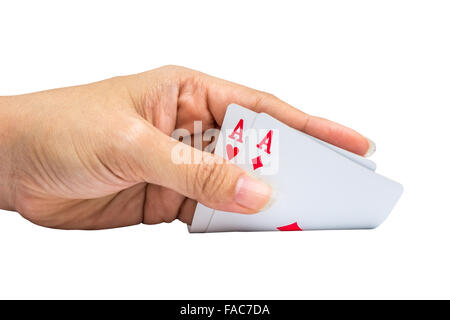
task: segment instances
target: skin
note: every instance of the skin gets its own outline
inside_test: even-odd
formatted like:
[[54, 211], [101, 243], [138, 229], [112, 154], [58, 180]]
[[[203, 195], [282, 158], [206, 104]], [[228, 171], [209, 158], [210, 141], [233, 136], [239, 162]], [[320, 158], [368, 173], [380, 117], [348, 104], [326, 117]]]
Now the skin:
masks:
[[100, 229], [127, 226], [141, 223], [154, 224], [179, 219], [186, 223], [191, 223], [197, 200], [214, 209], [250, 214], [258, 212], [270, 198], [270, 194], [262, 196], [250, 207], [237, 200], [236, 192], [239, 179], [247, 176], [241, 169], [229, 163], [216, 161], [215, 156], [183, 145], [187, 152], [197, 153], [204, 160], [196, 164], [176, 164], [171, 161], [171, 151], [180, 143], [169, 137], [173, 130], [183, 128], [192, 133], [194, 120], [202, 120], [203, 130], [220, 127], [229, 103], [236, 103], [257, 112], [265, 112], [294, 128], [357, 154], [365, 155], [369, 148], [369, 140], [353, 130], [325, 119], [308, 115], [296, 109], [272, 95], [178, 66], [167, 66], [139, 74], [109, 79], [95, 83], [16, 96], [0, 97], [0, 162], [0, 208], [19, 212], [25, 218], [38, 225], [63, 229]]

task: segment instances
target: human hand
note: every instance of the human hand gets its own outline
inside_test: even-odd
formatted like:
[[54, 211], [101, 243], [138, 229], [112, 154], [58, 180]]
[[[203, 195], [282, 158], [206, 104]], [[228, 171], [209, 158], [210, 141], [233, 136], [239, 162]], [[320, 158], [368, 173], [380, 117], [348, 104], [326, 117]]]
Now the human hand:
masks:
[[171, 159], [172, 150], [181, 143], [169, 137], [175, 129], [187, 129], [192, 135], [194, 119], [202, 121], [203, 130], [220, 127], [228, 104], [236, 103], [257, 112], [265, 112], [294, 128], [360, 155], [364, 155], [373, 147], [365, 137], [350, 129], [325, 119], [310, 116], [294, 108], [272, 95], [181, 67], [167, 66], [139, 74], [114, 78], [86, 85], [0, 98], [0, 142], [2, 167], [0, 171], [0, 208], [17, 211], [28, 220], [43, 226], [66, 229], [99, 229], [132, 225], [140, 223], [153, 224], [172, 221], [177, 218], [190, 224], [198, 200], [210, 208], [247, 214], [258, 212], [270, 199], [271, 191], [269, 186], [249, 176], [237, 166], [218, 160], [214, 155], [194, 149], [183, 144], [185, 151], [203, 159], [200, 163], [176, 164]]

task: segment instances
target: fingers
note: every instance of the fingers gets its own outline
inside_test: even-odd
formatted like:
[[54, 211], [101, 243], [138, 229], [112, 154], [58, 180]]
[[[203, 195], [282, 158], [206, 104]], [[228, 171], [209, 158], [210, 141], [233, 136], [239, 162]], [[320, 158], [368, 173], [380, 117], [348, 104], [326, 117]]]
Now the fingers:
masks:
[[193, 220], [194, 213], [198, 202], [194, 200], [187, 198], [186, 198], [181, 207], [177, 218], [181, 221], [189, 225], [191, 225]]
[[230, 103], [236, 103], [246, 107], [258, 113], [263, 112], [268, 114], [291, 127], [304, 132], [310, 135], [337, 146], [360, 155], [365, 155], [375, 147], [371, 146], [369, 140], [354, 130], [328, 120], [322, 118], [311, 116], [291, 106], [273, 95], [209, 76], [204, 75], [208, 93], [208, 105], [213, 115], [219, 124], [222, 123], [227, 107]]
[[363, 156], [370, 156], [371, 146], [369, 140], [354, 130], [329, 120], [317, 117], [310, 116], [302, 131], [310, 135], [334, 145]]
[[243, 213], [255, 213], [261, 210], [268, 202], [271, 196], [271, 187], [264, 182], [249, 176], [245, 171], [219, 157], [193, 148], [169, 137], [153, 127], [149, 126], [148, 130], [141, 138], [133, 153], [135, 170], [139, 171], [144, 181], [171, 189], [189, 198], [194, 199], [213, 209]]
[[157, 224], [163, 222], [169, 223], [176, 219], [186, 197], [170, 189], [154, 184], [147, 184], [146, 192], [143, 216], [143, 223], [148, 224]]

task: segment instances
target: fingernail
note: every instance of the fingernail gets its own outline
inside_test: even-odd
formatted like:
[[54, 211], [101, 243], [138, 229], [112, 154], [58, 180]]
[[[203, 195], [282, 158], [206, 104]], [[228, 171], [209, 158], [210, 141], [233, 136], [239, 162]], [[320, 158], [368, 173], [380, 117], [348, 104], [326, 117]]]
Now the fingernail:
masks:
[[264, 211], [269, 209], [274, 203], [277, 197], [277, 193], [275, 188], [271, 187], [271, 195], [269, 200], [265, 205], [260, 211]]
[[237, 203], [242, 206], [254, 210], [259, 211], [264, 208], [271, 198], [272, 191], [270, 185], [258, 179], [253, 178], [248, 175], [242, 175], [239, 179], [236, 185], [235, 195], [234, 198]]
[[368, 150], [364, 156], [365, 157], [369, 157], [375, 153], [376, 149], [376, 144], [370, 139], [366, 137], [366, 139], [367, 139], [369, 143], [369, 147]]

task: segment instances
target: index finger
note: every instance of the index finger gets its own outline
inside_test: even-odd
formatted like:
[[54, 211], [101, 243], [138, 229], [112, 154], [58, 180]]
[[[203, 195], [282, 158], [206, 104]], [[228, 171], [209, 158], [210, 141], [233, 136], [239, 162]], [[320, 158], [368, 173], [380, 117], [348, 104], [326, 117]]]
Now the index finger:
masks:
[[263, 112], [268, 114], [291, 127], [334, 145], [359, 155], [368, 156], [370, 152], [374, 150], [374, 144], [364, 136], [352, 129], [326, 119], [309, 115], [295, 108], [271, 94], [253, 89], [231, 82], [213, 77], [208, 75], [204, 75], [204, 79], [207, 91], [208, 107], [216, 120], [220, 125], [225, 117], [226, 108], [229, 104], [234, 103], [241, 105], [258, 113]]

